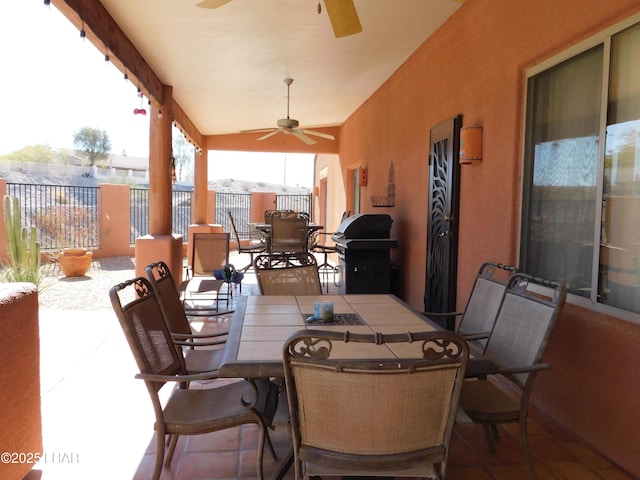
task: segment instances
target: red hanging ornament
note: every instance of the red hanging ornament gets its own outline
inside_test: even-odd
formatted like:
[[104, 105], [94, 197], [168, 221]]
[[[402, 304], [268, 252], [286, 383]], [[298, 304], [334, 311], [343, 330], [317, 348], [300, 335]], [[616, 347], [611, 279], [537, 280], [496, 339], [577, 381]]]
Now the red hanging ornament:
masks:
[[143, 93], [139, 91], [138, 94], [139, 99], [140, 97], [140, 108], [136, 108], [133, 110], [133, 114], [136, 115], [146, 115], [147, 113], [146, 109], [143, 108]]
[[171, 177], [172, 183], [176, 183], [177, 179], [175, 163], [175, 157], [172, 157], [171, 160]]

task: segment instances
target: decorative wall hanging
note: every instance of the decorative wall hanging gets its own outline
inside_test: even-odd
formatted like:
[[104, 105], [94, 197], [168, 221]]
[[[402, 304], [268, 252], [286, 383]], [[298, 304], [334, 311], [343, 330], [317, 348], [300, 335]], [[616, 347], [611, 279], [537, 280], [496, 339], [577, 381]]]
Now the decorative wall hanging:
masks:
[[395, 204], [395, 180], [394, 165], [392, 161], [390, 164], [389, 171], [387, 191], [387, 195], [371, 195], [372, 207], [393, 207]]

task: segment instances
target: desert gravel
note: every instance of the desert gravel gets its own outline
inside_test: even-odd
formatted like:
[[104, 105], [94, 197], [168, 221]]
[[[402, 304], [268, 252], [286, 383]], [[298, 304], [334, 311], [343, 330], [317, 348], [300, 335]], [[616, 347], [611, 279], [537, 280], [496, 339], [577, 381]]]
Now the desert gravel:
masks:
[[55, 310], [91, 310], [112, 309], [108, 293], [110, 288], [116, 284], [135, 277], [135, 259], [131, 257], [111, 257], [94, 259], [91, 267], [85, 276], [66, 278], [56, 263], [43, 266], [44, 278], [38, 292], [40, 308]]

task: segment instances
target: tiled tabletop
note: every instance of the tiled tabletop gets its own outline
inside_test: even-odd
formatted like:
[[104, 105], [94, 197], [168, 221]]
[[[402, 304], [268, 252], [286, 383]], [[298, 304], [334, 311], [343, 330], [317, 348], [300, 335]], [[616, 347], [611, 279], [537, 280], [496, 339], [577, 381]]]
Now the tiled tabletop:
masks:
[[[219, 371], [220, 377], [239, 377], [250, 378], [282, 376], [282, 347], [287, 338], [293, 333], [302, 329], [318, 328], [326, 330], [347, 331], [354, 333], [399, 333], [438, 330], [427, 319], [393, 295], [375, 294], [371, 295], [270, 296], [249, 296], [238, 299], [235, 314], [226, 346], [225, 357]], [[332, 302], [335, 314], [343, 313], [356, 314], [364, 321], [365, 325], [335, 325], [305, 321], [306, 317], [313, 313], [315, 301]], [[415, 346], [408, 344], [399, 344], [381, 347], [371, 344], [358, 344], [357, 355], [363, 357], [390, 358], [414, 355]], [[354, 345], [350, 345], [349, 357], [354, 355]]]

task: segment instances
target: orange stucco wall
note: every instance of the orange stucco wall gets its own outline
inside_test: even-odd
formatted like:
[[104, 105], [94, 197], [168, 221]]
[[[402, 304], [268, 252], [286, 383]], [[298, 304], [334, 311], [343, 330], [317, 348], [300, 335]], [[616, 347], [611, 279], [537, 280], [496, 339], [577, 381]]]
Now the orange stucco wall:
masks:
[[[640, 12], [638, 0], [537, 0], [533, 3], [507, 0], [486, 1], [469, 0], [393, 74], [342, 126], [339, 156], [347, 192], [349, 188], [348, 168], [363, 167], [368, 169], [368, 185], [362, 188], [362, 212], [390, 214], [394, 219], [392, 234], [400, 241], [400, 247], [392, 252], [392, 260], [399, 265], [402, 279], [401, 294], [414, 308], [422, 309], [425, 284], [429, 130], [441, 121], [462, 113], [464, 126], [483, 126], [483, 159], [480, 164], [462, 166], [458, 274], [458, 306], [463, 308], [479, 264], [488, 259], [517, 265], [519, 237], [524, 100], [527, 69], [620, 21]], [[640, 413], [636, 405], [640, 397], [640, 382], [634, 368], [640, 334], [640, 325], [616, 319], [568, 305], [560, 320], [547, 356], [553, 368], [540, 375], [539, 387], [534, 393], [534, 403], [635, 476], [640, 477], [639, 437]], [[385, 193], [390, 161], [395, 167], [395, 207], [373, 209], [369, 196]]]
[[[2, 368], [0, 375], [0, 452], [42, 453], [41, 401], [40, 392], [40, 352], [38, 306], [38, 295], [36, 286], [29, 283], [0, 283], [0, 364]], [[18, 462], [0, 464], [0, 479], [21, 479], [26, 475], [35, 462]]]

